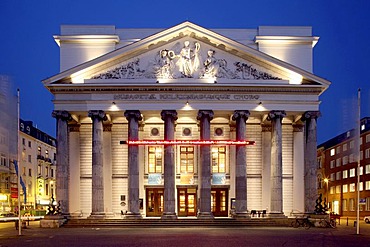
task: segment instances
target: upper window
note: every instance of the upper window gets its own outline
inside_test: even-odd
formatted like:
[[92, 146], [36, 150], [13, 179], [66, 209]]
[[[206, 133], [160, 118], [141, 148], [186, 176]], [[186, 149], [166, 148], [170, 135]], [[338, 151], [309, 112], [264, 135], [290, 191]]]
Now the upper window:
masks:
[[334, 148], [330, 150], [330, 156], [334, 156], [335, 154], [335, 149]]
[[149, 146], [148, 149], [148, 173], [162, 173], [162, 168], [163, 158], [162, 151], [162, 147], [158, 146]]
[[343, 145], [343, 151], [347, 151], [347, 143], [346, 143], [344, 144]]
[[180, 149], [180, 173], [184, 173], [188, 172], [193, 173], [194, 171], [194, 147], [192, 146], [181, 146]]
[[226, 171], [225, 166], [226, 168], [226, 147], [224, 146], [220, 147], [217, 146], [213, 147], [212, 148], [212, 173], [225, 173]]

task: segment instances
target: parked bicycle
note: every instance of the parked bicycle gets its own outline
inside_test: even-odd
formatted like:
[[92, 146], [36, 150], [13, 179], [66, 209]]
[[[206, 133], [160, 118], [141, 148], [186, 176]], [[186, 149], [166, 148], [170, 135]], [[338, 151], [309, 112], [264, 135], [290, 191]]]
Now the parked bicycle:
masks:
[[329, 219], [321, 219], [319, 222], [320, 227], [324, 227], [329, 228], [329, 227], [334, 228], [336, 228], [336, 220], [331, 218]]
[[296, 217], [294, 221], [292, 221], [291, 226], [295, 228], [302, 227], [306, 228], [304, 229], [308, 229], [313, 226], [314, 226], [314, 223], [310, 221], [310, 217]]

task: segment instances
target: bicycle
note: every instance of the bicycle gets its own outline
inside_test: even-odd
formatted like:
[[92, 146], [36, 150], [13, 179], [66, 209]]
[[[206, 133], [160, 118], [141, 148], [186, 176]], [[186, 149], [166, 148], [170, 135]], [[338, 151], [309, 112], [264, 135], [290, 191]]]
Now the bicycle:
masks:
[[294, 220], [296, 221], [292, 221], [291, 226], [295, 228], [302, 227], [306, 228], [304, 229], [308, 229], [312, 226], [314, 226], [314, 223], [309, 220], [310, 219], [309, 217], [299, 218], [298, 217]]
[[323, 219], [319, 221], [319, 222], [320, 227], [324, 227], [327, 228], [331, 227], [332, 228], [336, 228], [336, 220], [334, 219]]

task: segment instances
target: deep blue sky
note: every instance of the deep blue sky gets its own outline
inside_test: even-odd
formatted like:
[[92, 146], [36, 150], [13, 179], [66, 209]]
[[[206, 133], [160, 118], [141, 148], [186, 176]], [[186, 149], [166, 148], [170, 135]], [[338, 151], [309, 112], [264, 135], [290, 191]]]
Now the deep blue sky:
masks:
[[53, 109], [51, 94], [43, 87], [41, 80], [59, 73], [59, 48], [51, 35], [60, 34], [60, 24], [81, 25], [114, 25], [118, 28], [167, 28], [187, 20], [206, 28], [255, 28], [266, 25], [299, 26], [313, 26], [313, 35], [321, 37], [314, 50], [314, 74], [331, 81], [332, 85], [321, 97], [321, 108], [322, 116], [318, 121], [318, 144], [323, 142], [355, 126], [357, 95], [358, 88], [362, 89], [361, 117], [370, 116], [370, 92], [368, 84], [370, 83], [370, 41], [370, 1], [366, 0], [262, 0], [248, 1], [244, 0], [184, 1], [163, 0], [159, 1], [147, 0], [138, 1], [100, 0], [39, 0], [35, 1], [25, 0], [0, 0], [0, 74], [6, 74], [11, 76], [16, 87], [20, 88], [21, 96], [21, 118], [33, 121], [38, 128], [55, 137], [55, 120], [50, 116]]

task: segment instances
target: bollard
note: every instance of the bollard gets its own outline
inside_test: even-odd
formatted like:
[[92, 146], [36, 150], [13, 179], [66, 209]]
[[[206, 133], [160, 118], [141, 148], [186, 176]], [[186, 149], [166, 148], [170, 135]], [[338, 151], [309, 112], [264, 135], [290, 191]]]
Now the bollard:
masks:
[[346, 226], [348, 226], [348, 218], [347, 216], [347, 221]]

